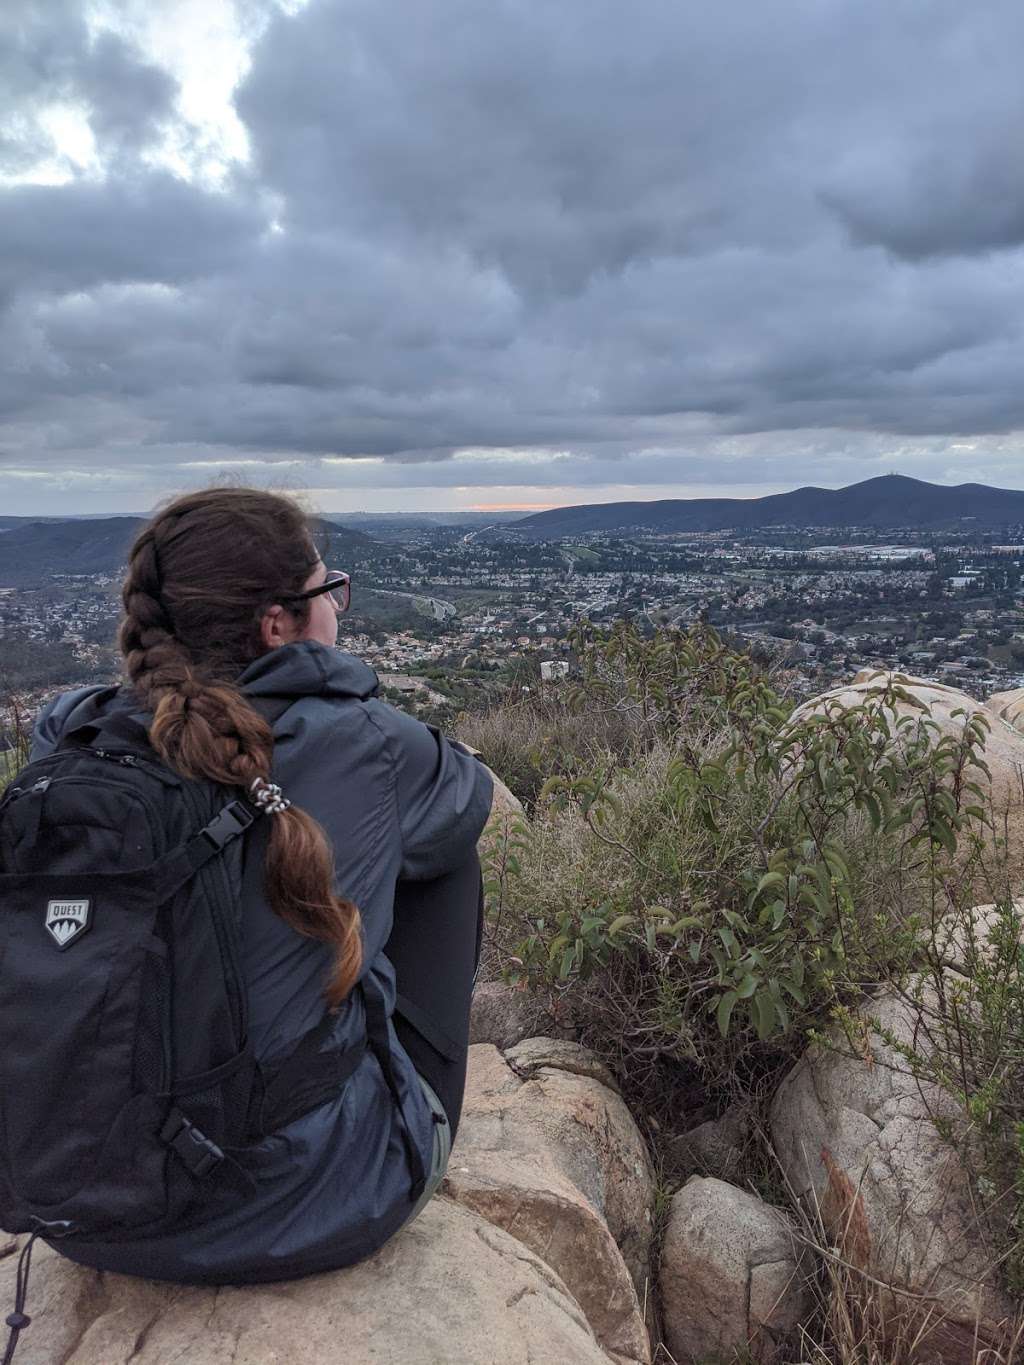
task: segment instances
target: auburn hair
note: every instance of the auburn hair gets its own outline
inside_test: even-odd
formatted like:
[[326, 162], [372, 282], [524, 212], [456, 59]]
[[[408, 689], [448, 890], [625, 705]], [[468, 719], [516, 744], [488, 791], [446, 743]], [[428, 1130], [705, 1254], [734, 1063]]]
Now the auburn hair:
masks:
[[[274, 741], [271, 726], [250, 704], [235, 681], [247, 664], [265, 652], [260, 624], [267, 609], [302, 589], [319, 558], [305, 514], [295, 501], [280, 495], [249, 488], [214, 488], [181, 496], [159, 511], [133, 542], [122, 596], [124, 609], [119, 638], [127, 675], [143, 705], [153, 713], [149, 736], [157, 753], [180, 775], [247, 790], [255, 777], [269, 780]], [[335, 962], [325, 991], [330, 1006], [344, 1001], [359, 975], [362, 961], [361, 923], [357, 906], [334, 892], [334, 856], [323, 827], [310, 815], [294, 806], [271, 817], [264, 871], [265, 889], [271, 908], [299, 933], [334, 944]], [[308, 619], [308, 601], [290, 607], [302, 627]]]

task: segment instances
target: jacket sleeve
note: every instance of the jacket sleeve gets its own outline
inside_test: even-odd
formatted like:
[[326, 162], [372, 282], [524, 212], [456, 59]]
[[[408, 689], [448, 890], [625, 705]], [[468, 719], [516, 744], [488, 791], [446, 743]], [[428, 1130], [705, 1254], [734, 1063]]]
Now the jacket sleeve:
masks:
[[490, 812], [493, 790], [491, 777], [485, 766], [437, 730], [380, 701], [370, 700], [364, 704], [374, 724], [383, 731], [393, 761], [402, 852], [400, 877], [407, 880], [429, 880], [455, 869], [471, 856]]

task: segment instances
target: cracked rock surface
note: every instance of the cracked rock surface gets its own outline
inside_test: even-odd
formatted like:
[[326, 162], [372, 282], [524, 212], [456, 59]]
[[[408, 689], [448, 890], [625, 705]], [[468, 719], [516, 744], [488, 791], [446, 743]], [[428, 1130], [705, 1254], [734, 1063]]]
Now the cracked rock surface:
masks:
[[[1002, 1324], [1015, 1311], [1012, 1301], [997, 1287], [995, 1243], [987, 1232], [984, 1204], [956, 1150], [936, 1129], [934, 1117], [956, 1120], [958, 1107], [941, 1089], [916, 1082], [897, 1051], [866, 1028], [856, 1056], [840, 1031], [834, 1031], [834, 1049], [814, 1045], [784, 1079], [771, 1108], [771, 1129], [774, 1148], [793, 1191], [809, 1207], [818, 1207], [829, 1231], [848, 1259], [882, 1282], [921, 1297], [887, 1296], [893, 1315], [930, 1305], [935, 1319], [934, 1360], [971, 1361], [975, 1324], [982, 1341], [998, 1341]], [[901, 1043], [920, 1051], [929, 1046], [908, 1005], [894, 994], [881, 995], [865, 1012]]]
[[653, 1173], [640, 1132], [620, 1097], [598, 1078], [604, 1073], [590, 1052], [575, 1044], [534, 1038], [503, 1055], [485, 1043], [470, 1048], [470, 1068], [462, 1119], [444, 1188], [451, 1197], [513, 1234], [554, 1269], [578, 1301], [601, 1344], [612, 1358], [624, 1362], [647, 1362], [651, 1356], [643, 1311], [653, 1225]]
[[752, 1194], [718, 1179], [693, 1176], [673, 1197], [663, 1246], [659, 1274], [666, 1345], [679, 1364], [731, 1357], [734, 1351], [747, 1352], [743, 1359], [766, 1362], [775, 1359], [777, 1346], [811, 1308], [799, 1261], [799, 1247], [787, 1217]]
[[[454, 1362], [487, 1362], [491, 1365], [609, 1365], [579, 1306], [557, 1275], [522, 1243], [484, 1219], [443, 1199], [435, 1199], [417, 1220], [363, 1264], [341, 1271], [282, 1284], [220, 1289], [169, 1285], [101, 1273], [75, 1266], [44, 1246], [36, 1246], [28, 1307], [33, 1321], [19, 1342], [16, 1365], [294, 1365], [450, 1365]], [[0, 1260], [0, 1295], [7, 1304], [13, 1300], [14, 1256]]]
[[544, 1037], [528, 1037], [510, 1047], [505, 1048], [503, 1054], [507, 1063], [523, 1079], [531, 1078], [543, 1068], [559, 1070], [582, 1076], [588, 1076], [619, 1095], [619, 1088], [608, 1066], [590, 1050], [575, 1042], [564, 1039]]
[[718, 1119], [707, 1121], [671, 1140], [671, 1149], [674, 1160], [693, 1173], [728, 1179], [742, 1172], [745, 1148], [751, 1134], [749, 1117], [739, 1106], [734, 1106]]

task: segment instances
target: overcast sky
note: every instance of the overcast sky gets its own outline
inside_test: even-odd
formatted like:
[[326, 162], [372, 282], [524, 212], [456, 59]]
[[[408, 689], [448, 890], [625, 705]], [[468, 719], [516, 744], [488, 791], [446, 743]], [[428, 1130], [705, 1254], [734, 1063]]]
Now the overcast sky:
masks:
[[756, 495], [811, 483], [834, 487], [891, 470], [937, 481], [1024, 487], [1024, 8], [1020, 0], [725, 0], [174, 0], [2, 0], [0, 49], [0, 513], [133, 511], [223, 475], [306, 491], [324, 510], [531, 506], [637, 497]]

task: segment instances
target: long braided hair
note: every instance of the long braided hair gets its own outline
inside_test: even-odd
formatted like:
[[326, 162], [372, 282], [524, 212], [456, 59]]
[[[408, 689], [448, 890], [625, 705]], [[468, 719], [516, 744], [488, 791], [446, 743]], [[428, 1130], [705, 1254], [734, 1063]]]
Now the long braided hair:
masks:
[[[140, 533], [131, 550], [123, 595], [124, 615], [119, 634], [126, 672], [141, 703], [153, 713], [149, 736], [156, 751], [180, 775], [247, 789], [254, 778], [269, 779], [274, 736], [268, 722], [251, 706], [233, 679], [265, 650], [260, 629], [263, 612], [302, 588], [319, 559], [302, 508], [284, 496], [247, 488], [215, 488], [186, 495], [165, 506]], [[298, 932], [334, 944], [337, 956], [325, 993], [331, 1007], [342, 1003], [358, 976], [362, 958], [359, 909], [333, 890], [334, 858], [325, 830], [308, 813], [293, 807], [272, 817], [264, 870], [266, 895], [273, 910]], [[308, 603], [294, 603], [298, 628], [308, 621]]]

